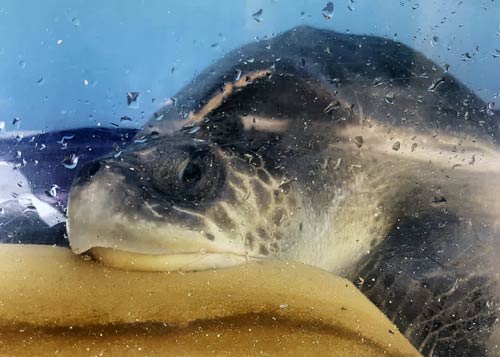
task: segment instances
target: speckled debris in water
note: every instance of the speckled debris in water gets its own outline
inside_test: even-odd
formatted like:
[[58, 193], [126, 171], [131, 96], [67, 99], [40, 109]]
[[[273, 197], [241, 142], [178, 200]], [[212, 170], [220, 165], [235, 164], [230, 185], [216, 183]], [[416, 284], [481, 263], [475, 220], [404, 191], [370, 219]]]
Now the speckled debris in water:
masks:
[[398, 151], [400, 149], [401, 145], [399, 141], [397, 141], [392, 145], [392, 149], [395, 151]]
[[261, 22], [262, 20], [263, 10], [262, 8], [260, 9], [256, 12], [252, 14], [252, 18], [257, 22]]
[[127, 103], [129, 106], [133, 103], [138, 99], [139, 93], [137, 92], [128, 92], [127, 95]]
[[326, 6], [322, 9], [322, 14], [325, 19], [330, 20], [332, 19], [334, 10], [334, 6], [333, 2], [327, 2]]
[[78, 164], [79, 158], [78, 156], [74, 154], [70, 154], [69, 156], [65, 157], [63, 161], [62, 162], [63, 166], [68, 169], [75, 169]]

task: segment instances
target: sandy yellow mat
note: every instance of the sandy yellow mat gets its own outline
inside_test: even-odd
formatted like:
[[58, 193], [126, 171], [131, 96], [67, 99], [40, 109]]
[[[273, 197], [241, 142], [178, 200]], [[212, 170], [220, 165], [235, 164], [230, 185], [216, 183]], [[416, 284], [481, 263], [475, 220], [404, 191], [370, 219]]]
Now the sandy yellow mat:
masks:
[[271, 355], [419, 355], [416, 351], [396, 329], [394, 325], [349, 282], [324, 271], [297, 263], [270, 262], [249, 264], [233, 268], [192, 273], [160, 273], [128, 272], [107, 268], [93, 261], [87, 261], [62, 248], [32, 245], [28, 246], [2, 244], [0, 248], [0, 354], [5, 355], [104, 355], [210, 355], [215, 354], [254, 355], [258, 354]]

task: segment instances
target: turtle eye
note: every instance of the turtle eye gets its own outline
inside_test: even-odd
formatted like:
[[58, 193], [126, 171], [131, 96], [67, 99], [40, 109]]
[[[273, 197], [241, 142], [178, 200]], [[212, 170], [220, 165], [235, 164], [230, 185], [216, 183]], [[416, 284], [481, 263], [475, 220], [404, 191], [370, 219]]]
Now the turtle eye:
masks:
[[188, 186], [195, 184], [201, 180], [203, 176], [203, 169], [198, 161], [196, 160], [189, 160], [184, 166], [184, 167], [179, 174], [179, 180], [183, 185]]

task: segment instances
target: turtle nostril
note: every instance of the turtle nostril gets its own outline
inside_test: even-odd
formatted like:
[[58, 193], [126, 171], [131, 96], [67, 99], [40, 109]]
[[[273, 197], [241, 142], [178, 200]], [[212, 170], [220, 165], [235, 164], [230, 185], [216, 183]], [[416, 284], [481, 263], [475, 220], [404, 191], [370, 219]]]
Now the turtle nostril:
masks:
[[95, 161], [87, 165], [87, 173], [89, 177], [91, 177], [95, 175], [99, 170], [101, 166], [101, 162], [99, 161]]

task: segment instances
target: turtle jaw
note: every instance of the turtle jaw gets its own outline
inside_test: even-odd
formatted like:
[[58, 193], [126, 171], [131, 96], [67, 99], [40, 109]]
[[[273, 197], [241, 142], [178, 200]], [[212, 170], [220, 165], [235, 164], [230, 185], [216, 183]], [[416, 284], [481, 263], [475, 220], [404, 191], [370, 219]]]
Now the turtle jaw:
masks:
[[114, 268], [132, 271], [182, 271], [187, 272], [226, 268], [240, 265], [256, 261], [262, 260], [263, 258], [231, 253], [208, 253], [204, 252], [179, 254], [159, 254], [155, 255], [136, 253], [110, 248], [95, 247], [90, 249], [89, 253], [98, 261], [106, 265]]

